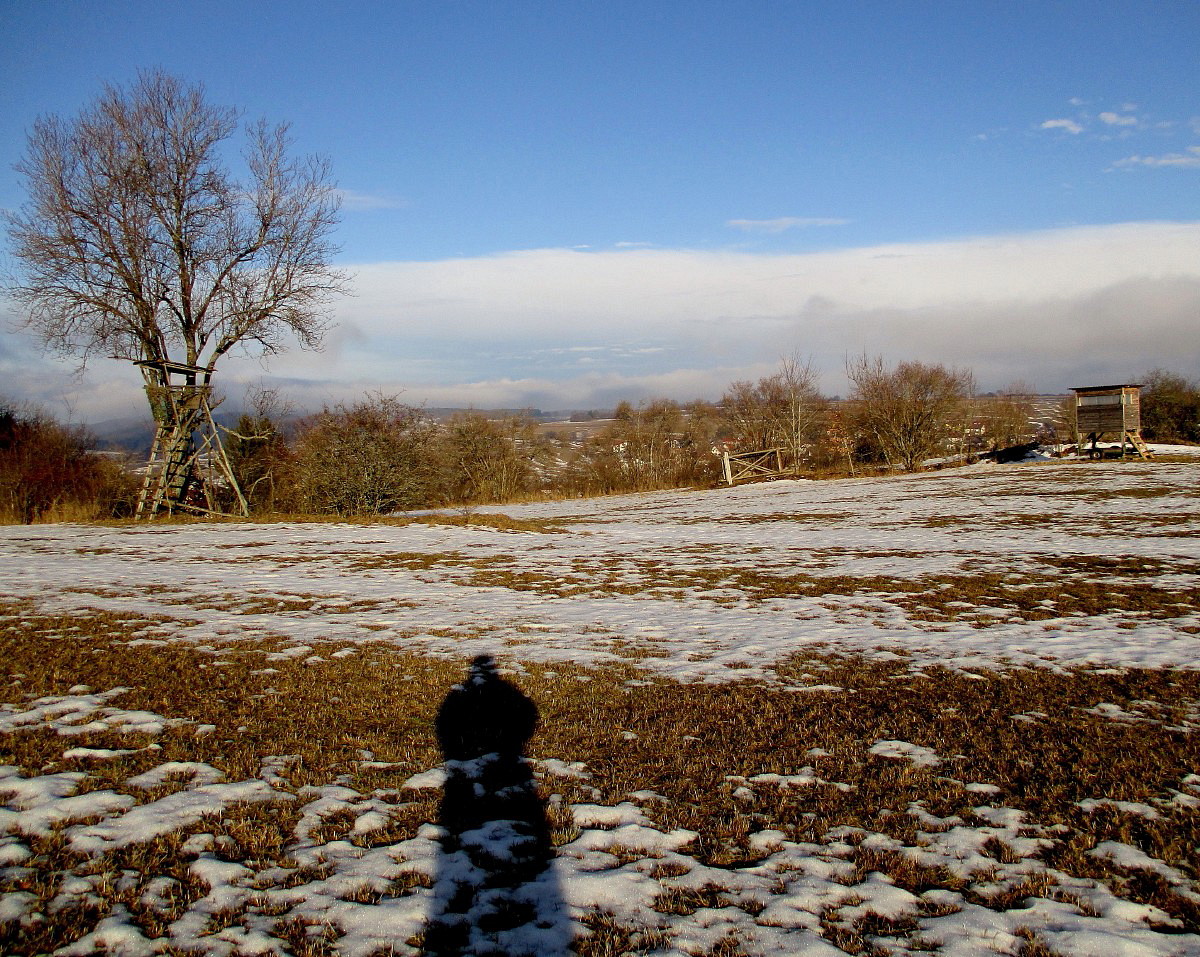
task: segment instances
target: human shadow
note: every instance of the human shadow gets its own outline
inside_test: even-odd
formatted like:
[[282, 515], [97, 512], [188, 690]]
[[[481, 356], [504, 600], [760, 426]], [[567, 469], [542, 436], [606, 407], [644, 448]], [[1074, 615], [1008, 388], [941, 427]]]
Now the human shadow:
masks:
[[473, 661], [465, 681], [447, 693], [435, 721], [446, 774], [440, 812], [441, 848], [435, 880], [433, 909], [425, 932], [424, 950], [427, 955], [537, 955], [549, 957], [568, 954], [572, 936], [569, 918], [552, 864], [554, 855], [549, 822], [524, 750], [538, 723], [537, 707], [523, 692], [499, 675], [493, 657], [481, 655]]

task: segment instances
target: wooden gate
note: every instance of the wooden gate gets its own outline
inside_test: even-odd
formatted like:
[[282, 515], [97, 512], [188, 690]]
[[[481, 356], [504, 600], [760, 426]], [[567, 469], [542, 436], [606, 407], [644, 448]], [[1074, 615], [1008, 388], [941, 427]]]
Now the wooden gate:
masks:
[[731, 454], [727, 452], [723, 453], [722, 462], [725, 482], [731, 486], [739, 482], [760, 479], [780, 478], [791, 473], [783, 468], [783, 448], [774, 448], [752, 452]]

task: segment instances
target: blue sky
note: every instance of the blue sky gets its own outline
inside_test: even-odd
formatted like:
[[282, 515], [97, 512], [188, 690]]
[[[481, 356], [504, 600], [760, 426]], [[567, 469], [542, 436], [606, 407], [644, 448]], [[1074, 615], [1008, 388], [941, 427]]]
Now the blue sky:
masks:
[[[225, 371], [229, 392], [257, 380], [280, 384], [304, 406], [340, 401], [379, 387], [417, 402], [574, 408], [657, 395], [716, 398], [728, 381], [768, 373], [784, 354], [810, 355], [828, 392], [844, 392], [844, 357], [865, 351], [972, 366], [985, 390], [1021, 380], [1049, 392], [1098, 378], [1128, 380], [1157, 365], [1200, 377], [1200, 3], [1089, 3], [591, 3], [1, 2], [0, 58], [0, 207], [17, 208], [24, 196], [10, 165], [21, 156], [26, 129], [43, 113], [76, 114], [106, 82], [125, 83], [142, 67], [160, 67], [204, 84], [212, 101], [292, 124], [298, 150], [328, 154], [345, 197], [340, 260], [354, 275], [357, 295], [337, 305], [338, 326], [325, 353], [233, 364]], [[0, 332], [0, 393], [95, 419], [136, 398], [137, 378], [115, 363], [94, 363], [82, 378], [40, 355], [25, 336]]]

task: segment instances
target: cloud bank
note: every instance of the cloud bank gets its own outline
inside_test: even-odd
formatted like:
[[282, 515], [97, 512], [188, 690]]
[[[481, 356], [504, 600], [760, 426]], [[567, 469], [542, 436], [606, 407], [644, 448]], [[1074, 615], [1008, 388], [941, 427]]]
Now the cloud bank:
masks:
[[[1022, 380], [1047, 393], [1099, 381], [1129, 381], [1151, 368], [1163, 366], [1195, 379], [1200, 372], [1200, 223], [1137, 223], [792, 255], [657, 249], [588, 250], [543, 249], [431, 262], [386, 262], [352, 266], [357, 294], [337, 305], [338, 326], [322, 353], [295, 352], [273, 359], [266, 369], [250, 358], [230, 362], [220, 375], [226, 392], [236, 397], [246, 383], [278, 384], [302, 408], [353, 399], [372, 389], [403, 393], [408, 402], [484, 407], [599, 408], [621, 399], [718, 397], [730, 381], [766, 374], [788, 353], [811, 356], [828, 393], [845, 393], [844, 358], [866, 351], [892, 360], [917, 359], [971, 367], [984, 390]], [[100, 362], [79, 382], [34, 355], [30, 343], [12, 335], [0, 339], [0, 393], [50, 404], [71, 402], [76, 418], [94, 421], [141, 404], [138, 378], [118, 363]]]

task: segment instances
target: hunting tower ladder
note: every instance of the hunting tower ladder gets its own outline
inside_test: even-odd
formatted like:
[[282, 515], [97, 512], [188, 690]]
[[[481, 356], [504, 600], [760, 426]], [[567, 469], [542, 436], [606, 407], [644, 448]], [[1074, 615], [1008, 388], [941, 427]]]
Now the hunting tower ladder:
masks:
[[[221, 508], [222, 501], [232, 501], [232, 506], [241, 515], [249, 515], [248, 504], [237, 483], [212, 414], [212, 386], [200, 381], [208, 371], [198, 367], [163, 360], [149, 360], [136, 363], [142, 370], [155, 423], [155, 432], [143, 483], [138, 497], [136, 517], [140, 519], [177, 511], [211, 515], [229, 514]], [[173, 381], [172, 376], [182, 376], [182, 381]]]

